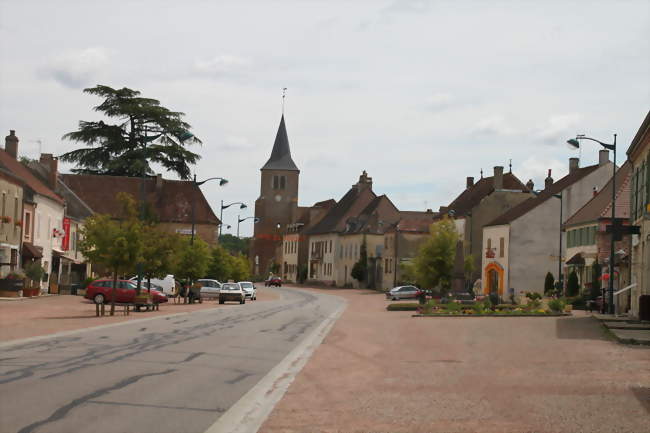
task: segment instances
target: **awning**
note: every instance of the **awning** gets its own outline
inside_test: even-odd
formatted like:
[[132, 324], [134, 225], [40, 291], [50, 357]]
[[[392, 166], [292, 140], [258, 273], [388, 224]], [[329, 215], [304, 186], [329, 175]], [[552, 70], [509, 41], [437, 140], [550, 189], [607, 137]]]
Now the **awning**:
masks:
[[34, 246], [32, 243], [28, 242], [23, 242], [23, 248], [22, 252], [23, 256], [28, 257], [34, 259], [39, 259], [43, 257], [42, 253], [42, 249], [39, 247]]
[[585, 259], [582, 255], [582, 253], [577, 253], [566, 262], [567, 265], [585, 265]]
[[64, 251], [53, 248], [52, 247], [52, 252], [53, 256], [60, 256], [58, 257], [64, 256], [65, 252]]

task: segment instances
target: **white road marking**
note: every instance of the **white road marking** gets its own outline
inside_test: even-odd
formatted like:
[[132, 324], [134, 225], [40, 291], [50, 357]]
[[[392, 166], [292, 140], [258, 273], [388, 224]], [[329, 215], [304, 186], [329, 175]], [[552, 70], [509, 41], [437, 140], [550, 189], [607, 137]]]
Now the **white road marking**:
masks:
[[347, 300], [330, 315], [307, 337], [297, 346], [264, 377], [229, 409], [211, 426], [204, 433], [256, 433], [276, 405], [284, 395], [295, 378], [307, 362], [314, 351], [321, 343], [346, 307]]

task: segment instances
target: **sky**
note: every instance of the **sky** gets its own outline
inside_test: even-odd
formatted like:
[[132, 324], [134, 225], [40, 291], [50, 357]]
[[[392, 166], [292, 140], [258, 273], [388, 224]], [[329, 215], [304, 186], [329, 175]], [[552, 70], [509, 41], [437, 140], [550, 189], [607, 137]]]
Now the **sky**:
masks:
[[[226, 187], [210, 181], [201, 187], [218, 217], [220, 202], [244, 201], [249, 207], [241, 211], [233, 206], [224, 212], [225, 233], [236, 233], [237, 215], [251, 217], [259, 190], [260, 169], [270, 155], [281, 114], [282, 88], [286, 88], [285, 117], [293, 159], [301, 170], [299, 203], [306, 206], [329, 198], [340, 199], [365, 169], [377, 194], [387, 194], [400, 210], [423, 210], [447, 205], [465, 188], [466, 176], [492, 175], [494, 166], [509, 166], [524, 183], [530, 178], [540, 187], [549, 168], [556, 180], [568, 173], [568, 158], [579, 156], [581, 166], [597, 163], [598, 145], [587, 141], [580, 150], [571, 150], [564, 142], [580, 132], [606, 142], [618, 133], [619, 163], [650, 107], [650, 1], [451, 1], [401, 0], [346, 1], [324, 0], [282, 1], [120, 0], [111, 2], [90, 0], [0, 0], [0, 133], [14, 129], [20, 140], [19, 155], [36, 158], [40, 152], [58, 155], [79, 146], [60, 137], [76, 129], [79, 120], [100, 120], [102, 116], [91, 109], [101, 101], [81, 90], [98, 84], [135, 89], [175, 111], [182, 111], [204, 145], [191, 148], [203, 157], [194, 168], [198, 180], [218, 176], [230, 180]], [[252, 219], [241, 223], [241, 235], [252, 234]], [[62, 172], [74, 167], [62, 163]]]

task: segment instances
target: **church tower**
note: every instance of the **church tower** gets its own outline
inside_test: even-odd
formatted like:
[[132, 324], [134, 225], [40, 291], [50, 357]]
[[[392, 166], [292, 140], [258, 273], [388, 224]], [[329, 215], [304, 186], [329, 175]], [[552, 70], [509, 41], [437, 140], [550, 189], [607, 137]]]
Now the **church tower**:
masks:
[[254, 226], [254, 238], [251, 250], [251, 256], [254, 274], [266, 277], [270, 271], [275, 259], [276, 252], [281, 250], [282, 235], [286, 230], [287, 224], [294, 222], [297, 215], [299, 176], [300, 171], [292, 159], [289, 144], [285, 123], [284, 115], [282, 115], [270, 157], [261, 169], [260, 195], [255, 204], [255, 217], [260, 218]]

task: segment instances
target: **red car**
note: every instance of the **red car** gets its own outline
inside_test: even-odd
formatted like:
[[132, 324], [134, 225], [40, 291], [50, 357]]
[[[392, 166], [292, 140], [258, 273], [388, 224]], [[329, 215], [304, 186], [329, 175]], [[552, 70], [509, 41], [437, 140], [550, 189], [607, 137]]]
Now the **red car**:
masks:
[[[98, 279], [89, 284], [86, 289], [85, 298], [92, 300], [98, 304], [111, 302], [111, 298], [113, 283], [113, 279]], [[131, 281], [127, 280], [117, 280], [117, 285], [115, 291], [115, 303], [133, 303], [135, 298], [137, 285]], [[151, 293], [154, 303], [163, 303], [168, 302], [167, 296], [159, 291], [152, 289]], [[141, 289], [146, 292], [146, 289]]]
[[280, 277], [274, 276], [275, 277], [271, 277], [265, 281], [265, 286], [272, 286], [281, 287], [282, 285], [282, 280]]

